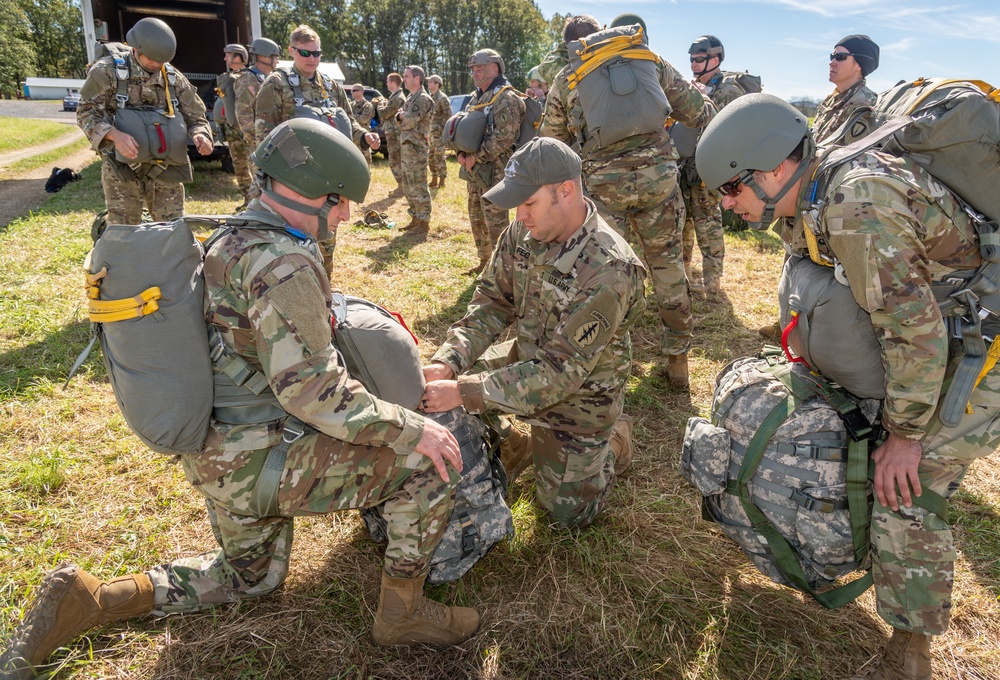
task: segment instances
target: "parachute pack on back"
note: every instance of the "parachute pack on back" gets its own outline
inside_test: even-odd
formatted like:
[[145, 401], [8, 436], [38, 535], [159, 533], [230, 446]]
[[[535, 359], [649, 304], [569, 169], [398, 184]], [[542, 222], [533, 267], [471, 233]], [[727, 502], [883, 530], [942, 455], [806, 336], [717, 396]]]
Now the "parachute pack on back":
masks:
[[539, 102], [526, 94], [518, 91], [509, 84], [500, 88], [488, 102], [472, 106], [467, 110], [456, 113], [446, 121], [441, 139], [445, 146], [458, 152], [473, 153], [478, 151], [485, 137], [494, 125], [492, 105], [504, 90], [512, 90], [525, 104], [525, 114], [513, 146], [515, 150], [521, 147], [537, 136], [543, 112]]
[[919, 78], [913, 81], [901, 83], [881, 93], [870, 111], [861, 112], [830, 136], [846, 146], [829, 153], [815, 174], [821, 185], [840, 165], [874, 147], [895, 155], [905, 155], [947, 186], [965, 202], [994, 222], [1000, 221], [1000, 121], [1000, 90], [982, 81], [932, 78]]
[[631, 136], [662, 130], [671, 109], [660, 82], [657, 68], [660, 58], [647, 47], [645, 34], [639, 24], [609, 28], [568, 43], [569, 63], [567, 68], [569, 87], [578, 91], [589, 136], [581, 148], [585, 154], [592, 149], [609, 145]]

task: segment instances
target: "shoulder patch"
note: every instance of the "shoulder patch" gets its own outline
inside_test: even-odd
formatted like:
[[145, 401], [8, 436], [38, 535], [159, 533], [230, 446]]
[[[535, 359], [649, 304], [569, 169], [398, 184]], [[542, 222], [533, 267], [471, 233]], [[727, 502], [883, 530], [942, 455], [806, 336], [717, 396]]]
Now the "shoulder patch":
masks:
[[572, 346], [584, 356], [589, 356], [607, 343], [616, 328], [620, 315], [620, 301], [618, 296], [611, 288], [601, 287], [586, 305], [575, 313], [566, 323], [565, 335]]
[[285, 321], [302, 342], [310, 354], [314, 354], [326, 348], [331, 343], [332, 333], [328, 310], [323, 302], [323, 292], [315, 278], [303, 273], [292, 276], [268, 291], [267, 297], [273, 308]]

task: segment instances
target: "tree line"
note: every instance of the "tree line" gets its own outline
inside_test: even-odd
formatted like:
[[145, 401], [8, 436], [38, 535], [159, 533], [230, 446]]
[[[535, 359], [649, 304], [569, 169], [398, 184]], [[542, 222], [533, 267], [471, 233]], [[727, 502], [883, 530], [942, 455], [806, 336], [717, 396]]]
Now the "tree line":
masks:
[[[519, 89], [525, 87], [528, 70], [537, 65], [561, 34], [563, 15], [546, 19], [532, 0], [339, 0], [261, 0], [262, 33], [284, 47], [291, 29], [302, 22], [311, 25], [321, 36], [325, 60], [338, 59], [349, 68], [348, 77], [384, 90], [386, 76], [411, 64], [423, 66], [428, 74], [437, 73], [443, 78], [445, 93], [470, 92], [473, 87], [467, 62], [472, 52], [490, 46], [503, 56], [508, 77]], [[83, 78], [87, 68], [80, 0], [0, 0], [0, 96], [15, 96], [19, 83], [29, 76]]]

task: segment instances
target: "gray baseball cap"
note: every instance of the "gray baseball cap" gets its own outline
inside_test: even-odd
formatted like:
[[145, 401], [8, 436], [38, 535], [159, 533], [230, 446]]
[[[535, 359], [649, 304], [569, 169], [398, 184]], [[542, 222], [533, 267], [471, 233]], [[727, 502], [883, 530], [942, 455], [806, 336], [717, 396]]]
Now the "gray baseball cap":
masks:
[[552, 138], [538, 137], [533, 139], [513, 154], [505, 168], [503, 180], [483, 194], [483, 198], [504, 209], [515, 208], [525, 202], [543, 186], [557, 184], [580, 177], [581, 173], [581, 157], [564, 143]]

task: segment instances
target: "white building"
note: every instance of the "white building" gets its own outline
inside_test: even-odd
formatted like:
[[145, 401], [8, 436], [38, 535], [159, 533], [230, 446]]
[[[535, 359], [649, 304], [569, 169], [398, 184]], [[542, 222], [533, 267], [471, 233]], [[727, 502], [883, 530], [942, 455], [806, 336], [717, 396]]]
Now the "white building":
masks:
[[53, 78], [27, 77], [25, 81], [27, 96], [34, 100], [45, 99], [54, 99], [61, 100], [71, 93], [78, 93], [86, 81], [82, 79]]

